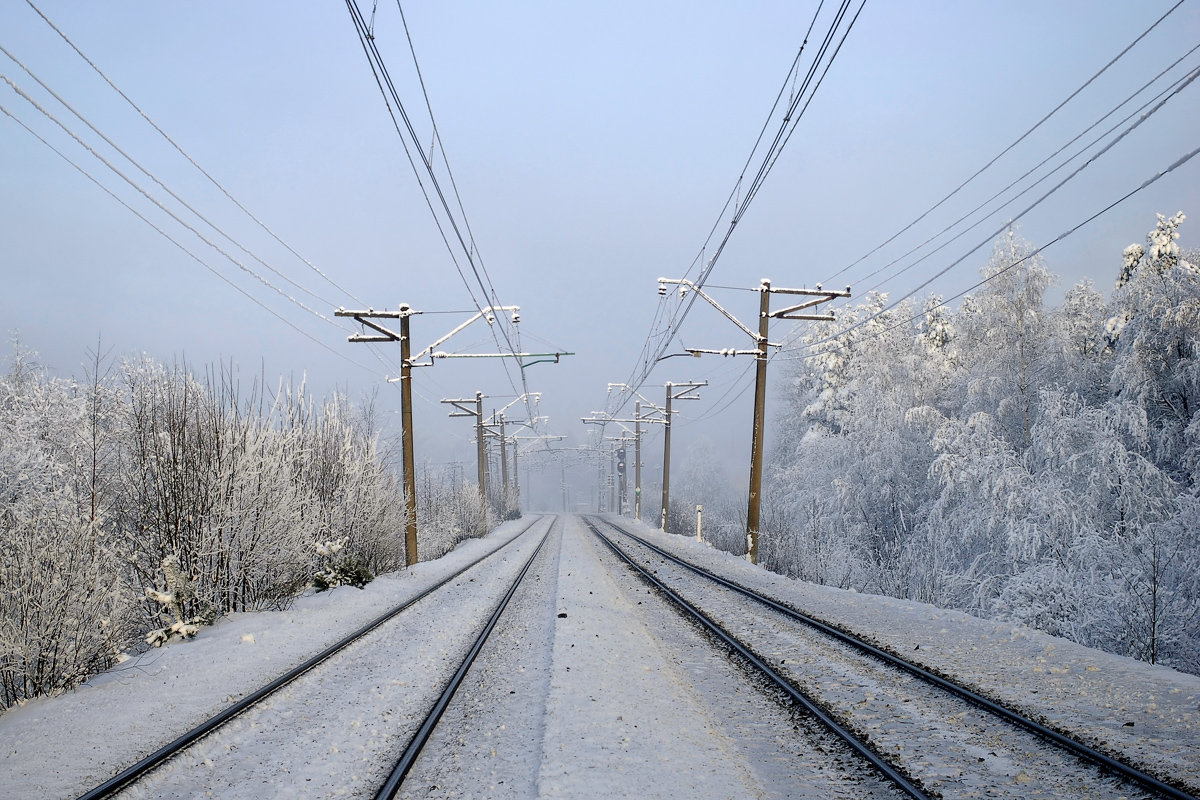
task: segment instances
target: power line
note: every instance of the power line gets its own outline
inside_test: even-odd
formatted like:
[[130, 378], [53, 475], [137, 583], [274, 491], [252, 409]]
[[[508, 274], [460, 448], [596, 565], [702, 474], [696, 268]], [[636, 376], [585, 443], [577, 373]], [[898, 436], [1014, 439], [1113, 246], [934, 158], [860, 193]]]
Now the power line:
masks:
[[111, 197], [198, 263], [228, 285], [277, 319], [303, 336], [347, 362], [374, 374], [374, 370], [350, 358], [341, 352], [320, 341], [285, 318], [234, 283], [119, 197], [80, 166], [69, 158], [0, 104], [0, 111], [10, 118]]
[[[1014, 217], [1010, 219], [953, 262], [879, 312], [884, 313], [920, 291], [986, 245], [1007, 228], [1023, 217], [1110, 150], [1114, 146], [1158, 111], [1170, 100], [1200, 76], [1199, 66], [1170, 86], [1142, 107], [1159, 100], [1149, 110], [1144, 112], [1137, 120], [1070, 174]], [[909, 269], [935, 254], [981, 224], [1000, 210], [1044, 181], [1080, 154], [1076, 155], [1021, 192], [999, 208], [979, 220], [932, 251], [868, 290], [872, 292]], [[1098, 142], [1134, 115], [1135, 111], [1084, 148], [1084, 150]], [[796, 336], [795, 332], [784, 339], [785, 345]]]
[[[950, 298], [940, 301], [922, 312], [886, 327], [866, 338], [874, 338], [899, 326], [920, 318], [930, 311], [942, 307], [974, 290], [1034, 257], [1066, 238], [1183, 165], [1200, 153], [1200, 146], [1187, 153], [1145, 181], [1137, 187], [1026, 255]], [[841, 338], [887, 313], [928, 285], [928, 281], [912, 292], [842, 331], [803, 346], [810, 349]], [[786, 357], [782, 360], [802, 360], [847, 347], [846, 343], [818, 354]], [[934, 278], [944, 273], [951, 267], [947, 267]]]
[[[1169, 66], [1047, 157], [979, 205], [915, 247], [882, 267], [864, 276], [861, 280], [868, 280], [934, 241], [998, 198], [1065, 150], [1141, 93], [1200, 47], [1198, 43]], [[1058, 166], [968, 228], [952, 238], [950, 242], [955, 240], [1004, 208], [1063, 168], [1089, 148], [1110, 134], [1123, 124], [1189, 79], [1189, 75], [1185, 75], [1168, 86], [1137, 109], [1119, 121], [1098, 137], [1090, 142]], [[893, 279], [944, 247], [943, 245], [870, 289], [871, 292], [888, 280]]]
[[[483, 306], [476, 297], [464, 273], [414, 161], [408, 141], [412, 141], [453, 233], [465, 255], [467, 263], [485, 299], [491, 297], [491, 305], [499, 305], [498, 300], [489, 278], [485, 281], [479, 269], [486, 271], [481, 262], [477, 265], [473, 247], [468, 246], [458, 223], [438, 180], [431, 161], [424, 156], [416, 131], [375, 44], [374, 36], [370, 34], [355, 0], [346, 0], [357, 34], [407, 156], [429, 208], [453, 262], [475, 306], [482, 313]], [[505, 321], [500, 321], [500, 330], [511, 352], [515, 354], [518, 350], [509, 338]], [[509, 374], [509, 380], [516, 392], [516, 387]], [[404, 121], [404, 130], [400, 126], [400, 120]], [[496, 337], [497, 346], [503, 347]], [[504, 368], [508, 375], [508, 367], [505, 363]], [[408, 140], [404, 134], [405, 129], [408, 133]], [[495, 329], [491, 328], [495, 338]]]
[[[854, 345], [882, 336], [895, 329], [913, 322], [933, 311], [946, 306], [1035, 257], [1132, 197], [1189, 161], [1200, 152], [1200, 147], [1189, 152], [1133, 189], [1026, 255], [949, 298], [942, 299], [918, 313], [899, 320], [861, 339], [853, 340]], [[813, 349], [840, 339], [886, 314], [911, 297], [923, 286], [843, 330], [812, 343], [802, 345], [806, 349]], [[697, 422], [718, 415], [740, 398], [751, 385], [747, 383], [739, 393], [721, 408], [715, 407], [742, 381], [748, 369], [734, 381], [729, 390], [711, 406], [710, 410], [688, 423]], [[845, 340], [835, 347], [827, 348], [815, 353], [796, 355], [782, 355], [782, 349], [771, 355], [770, 360], [794, 361], [812, 359], [849, 347], [852, 342]]]
[[[266, 262], [230, 236], [184, 200], [161, 180], [149, 171], [127, 153], [74, 108], [0, 44], [0, 51], [15, 63], [56, 100], [130, 163], [157, 184], [173, 198], [220, 235], [281, 278], [317, 300], [329, 305], [333, 303], [302, 286]], [[308, 311], [327, 321], [332, 321], [295, 299], [289, 298]], [[15, 89], [15, 85], [8, 81]]]
[[[684, 275], [690, 274], [697, 264], [701, 264], [696, 286], [704, 286], [735, 229], [778, 159], [853, 27], [866, 4], [863, 0], [845, 28], [841, 28], [852, 4], [852, 0], [842, 0], [797, 92], [795, 86], [803, 53], [823, 6], [819, 5], [797, 54], [739, 177], [700, 251]], [[673, 341], [696, 299], [694, 292], [690, 299], [678, 301], [670, 313], [666, 315], [665, 300], [660, 303], [637, 364], [626, 383], [637, 389], [648, 377], [654, 366]], [[775, 136], [764, 153], [755, 174], [741, 197], [746, 170], [752, 162], [789, 83], [794, 87]], [[711, 257], [704, 261], [708, 246], [731, 204], [734, 209], [725, 233]], [[628, 400], [618, 397], [614, 400], [617, 410]], [[665, 326], [659, 329], [660, 321], [665, 318]]]
[[243, 212], [280, 244], [330, 284], [348, 297], [362, 303], [354, 295], [334, 281], [325, 273], [302, 256], [253, 214], [207, 171], [186, 152], [93, 62], [84, 54], [64, 32], [60, 29], [30, 0], [26, 0], [27, 4], [116, 92], [177, 151]]
[[[493, 306], [501, 305], [495, 287], [478, 251], [467, 218], [433, 115], [432, 108], [406, 22], [404, 26], [438, 147], [462, 218], [461, 229], [438, 179], [431, 156], [426, 158], [415, 129], [376, 45], [374, 35], [369, 29], [355, 0], [345, 0], [360, 41], [410, 164], [452, 260], [477, 309], [482, 313], [482, 306], [476, 298], [444, 229], [417, 167], [404, 132], [416, 150], [441, 207], [483, 296]], [[494, 326], [489, 326], [498, 348], [507, 350], [514, 355], [520, 351], [519, 330], [509, 333], [507, 320], [499, 319], [499, 333], [505, 341], [502, 345]], [[506, 362], [501, 362], [514, 393], [529, 394], [524, 368], [518, 365], [523, 392], [518, 390]], [[403, 10], [398, 0], [397, 4], [403, 20]], [[404, 131], [400, 125], [400, 119], [404, 124]], [[468, 234], [464, 240], [463, 229]]]
[[977, 177], [1034, 132], [1118, 61], [1171, 14], [1182, 5], [1185, 0], [1180, 0], [1098, 71], [1089, 78], [1029, 129], [948, 194], [895, 234], [855, 261], [831, 275], [827, 282], [832, 280], [863, 261], [916, 225], [931, 213], [957, 194]]
[[0, 73], [0, 79], [6, 83], [20, 96], [58, 126], [81, 146], [103, 163], [113, 172], [172, 218], [239, 268], [287, 300], [320, 319], [336, 327], [344, 329], [339, 324], [310, 308], [274, 285], [268, 280], [240, 262], [181, 218], [110, 162], [6, 76]]

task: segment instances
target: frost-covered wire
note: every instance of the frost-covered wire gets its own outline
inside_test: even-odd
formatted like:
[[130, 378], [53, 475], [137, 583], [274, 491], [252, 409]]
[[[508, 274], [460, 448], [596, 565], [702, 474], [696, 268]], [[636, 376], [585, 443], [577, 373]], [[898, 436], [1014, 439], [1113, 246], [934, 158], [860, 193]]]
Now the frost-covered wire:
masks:
[[[220, 235], [275, 274], [309, 296], [330, 306], [336, 305], [301, 285], [266, 262], [228, 234], [189, 204], [161, 180], [121, 148], [43, 81], [9, 51], [0, 44], [0, 51], [20, 67], [23, 71], [56, 100], [130, 163], [158, 185], [185, 208]], [[333, 321], [317, 313], [327, 321]], [[307, 311], [313, 310], [304, 305]]]
[[301, 335], [345, 361], [373, 374], [377, 374], [375, 370], [356, 361], [314, 337], [264, 304], [218, 271], [110, 190], [84, 169], [38, 134], [0, 103], [0, 111], [15, 122], [94, 184], [195, 261], [252, 302]]
[[[1150, 116], [1157, 111], [1162, 108], [1165, 103], [1177, 94], [1200, 75], [1200, 68], [1198, 68], [1179, 79], [1167, 87], [1161, 92], [1124, 118], [1059, 165], [1001, 205], [937, 247], [886, 278], [880, 281], [873, 286], [863, 292], [864, 295], [878, 290], [887, 283], [933, 256], [945, 248], [982, 224], [987, 220], [991, 218], [1017, 200], [1064, 168], [1088, 149], [1101, 141], [1122, 125], [1130, 120], [1140, 112], [1145, 111], [1139, 119], [1119, 136], [1099, 151], [1086, 163], [1065, 180], [1069, 180], [1077, 174], [1090, 163], [1101, 156], [1114, 144], [1143, 122]], [[992, 238], [988, 238], [983, 241], [972, 250], [962, 257], [965, 258], [985, 245]], [[1013, 222], [1033, 207], [1031, 206], [1015, 218], [1008, 220], [1005, 226], [1002, 226], [997, 232]], [[790, 344], [797, 334], [794, 332], [784, 339], [784, 344]], [[1039, 203], [1055, 191], [1063, 184], [1061, 183], [1045, 195], [1038, 201]], [[849, 306], [849, 302], [845, 302], [834, 310], [841, 310]], [[905, 296], [909, 296], [928, 284], [928, 282]], [[938, 277], [950, 268], [950, 267], [933, 277]], [[977, 212], [982, 205], [971, 212], [972, 213]], [[1153, 104], [1149, 111], [1144, 110]], [[1072, 142], [1078, 139], [1080, 137], [1075, 137]], [[1109, 116], [1112, 112], [1110, 111], [1105, 117]], [[1199, 45], [1192, 50], [1200, 48]], [[965, 219], [969, 214], [959, 220]], [[1092, 125], [1088, 130], [1096, 126]], [[1104, 116], [1097, 123], [1103, 120]], [[956, 266], [952, 263], [951, 267]], [[998, 234], [994, 233], [993, 237]]]
[[[704, 286], [739, 222], [775, 164], [865, 6], [863, 0], [845, 28], [841, 27], [852, 5], [852, 0], [842, 0], [798, 89], [795, 88], [803, 54], [824, 4], [819, 5], [801, 45], [745, 165], [700, 250], [685, 273], [686, 278], [700, 265], [695, 281], [698, 286]], [[638, 360], [625, 383], [636, 389], [642, 385], [674, 339], [696, 300], [696, 293], [689, 298], [679, 300], [668, 310], [671, 301], [666, 298], [660, 301], [651, 329], [645, 340]], [[757, 170], [747, 184], [746, 177], [783, 96], [790, 84], [792, 88], [783, 116], [773, 139], [761, 156]], [[707, 250], [731, 206], [733, 211], [723, 237], [710, 257]], [[616, 413], [629, 398], [624, 395], [614, 399], [610, 413]]]
[[[376, 45], [374, 36], [355, 0], [345, 0], [360, 42], [411, 167], [453, 263], [476, 308], [482, 313], [483, 305], [477, 297], [461, 265], [413, 155], [415, 149], [455, 240], [464, 254], [464, 258], [485, 300], [492, 306], [501, 305], [496, 290], [475, 246], [444, 150], [442, 159], [457, 197], [462, 226], [451, 208], [434, 168], [432, 157], [426, 157], [415, 129]], [[507, 323], [501, 318], [498, 337], [495, 325], [490, 328], [497, 347], [515, 355], [520, 349], [509, 333]], [[514, 391], [519, 393], [506, 361], [502, 361], [502, 366]], [[524, 369], [520, 368], [520, 382], [528, 395], [528, 389]], [[435, 142], [441, 140], [435, 132]], [[431, 104], [429, 109], [432, 122]]]
[[[1165, 69], [1059, 148], [1005, 187], [920, 244], [888, 263], [863, 277], [862, 281], [869, 280], [937, 239], [982, 209], [1046, 164], [1118, 111], [1200, 47], [1198, 43]], [[1059, 171], [1125, 123], [1154, 103], [1189, 80], [1189, 75], [1184, 75], [1090, 142], [1049, 172], [969, 227], [939, 247], [865, 291], [873, 291], [929, 257], [1008, 206]]]
[[895, 234], [855, 261], [831, 275], [825, 282], [833, 280], [871, 256], [909, 230], [946, 202], [955, 196], [963, 189], [1039, 128], [1118, 61], [1177, 9], [1182, 5], [1185, 0], [1179, 1], [1094, 74], [1029, 129], [944, 197]]
[[[1199, 147], [1187, 153], [1165, 168], [1149, 178], [1137, 187], [1016, 261], [1011, 263], [952, 297], [941, 300], [921, 312], [885, 327], [865, 338], [875, 338], [895, 328], [913, 321], [964, 296], [1041, 253], [1153, 184], [1189, 161], [1200, 152]], [[807, 349], [812, 349], [841, 338], [894, 309], [929, 284], [931, 280], [916, 289], [842, 331], [803, 346]], [[784, 356], [781, 360], [803, 360], [815, 357], [820, 354]], [[843, 344], [838, 347], [824, 350], [821, 354], [844, 348], [848, 344]], [[937, 275], [944, 274], [950, 266]], [[980, 248], [976, 247], [967, 256]]]
[[343, 330], [343, 326], [302, 303], [238, 260], [175, 213], [113, 164], [6, 76], [0, 73], [0, 80], [8, 84], [17, 94], [54, 123], [113, 172], [174, 220], [219, 253], [236, 266], [285, 299], [325, 322]]
[[252, 213], [190, 155], [152, 119], [89, 58], [84, 54], [64, 32], [60, 29], [30, 0], [26, 0], [27, 4], [115, 91], [152, 127], [178, 152], [208, 180], [243, 212], [281, 245], [327, 282], [351, 299], [361, 304], [364, 303], [337, 283], [325, 273], [301, 255]]

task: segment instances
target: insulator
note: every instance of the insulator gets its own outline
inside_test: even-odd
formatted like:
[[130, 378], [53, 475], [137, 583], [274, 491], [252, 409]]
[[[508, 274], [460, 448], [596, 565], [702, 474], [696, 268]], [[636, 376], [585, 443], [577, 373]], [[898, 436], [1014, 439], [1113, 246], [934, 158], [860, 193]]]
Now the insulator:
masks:
[[666, 285], [662, 283], [660, 283], [658, 288], [658, 292], [659, 296], [665, 296], [667, 292]]

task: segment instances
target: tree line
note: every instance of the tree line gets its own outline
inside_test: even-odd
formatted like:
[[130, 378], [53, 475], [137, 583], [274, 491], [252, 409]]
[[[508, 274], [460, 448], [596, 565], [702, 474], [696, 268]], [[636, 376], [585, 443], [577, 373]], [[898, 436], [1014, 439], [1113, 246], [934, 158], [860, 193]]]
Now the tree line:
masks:
[[[999, 237], [981, 275], [987, 281], [953, 309], [936, 297], [887, 309], [887, 295], [873, 293], [832, 323], [816, 324], [778, 359], [787, 364], [764, 492], [763, 564], [771, 570], [817, 583], [927, 602], [991, 618], [1015, 621], [1100, 649], [1200, 674], [1200, 488], [1194, 479], [1200, 451], [1200, 254], [1179, 249], [1181, 214], [1159, 218], [1145, 245], [1133, 244], [1114, 263], [1115, 284], [1108, 299], [1087, 280], [1068, 289], [1060, 307], [1046, 307], [1045, 292], [1058, 281], [1036, 251], [1013, 230]], [[720, 484], [711, 468], [685, 469], [672, 501], [674, 525], [694, 531], [695, 503], [702, 502], [714, 545], [744, 554], [745, 493]]]
[[[355, 403], [339, 392], [318, 401], [303, 385], [282, 382], [271, 392], [260, 375], [244, 391], [234, 364], [212, 365], [197, 374], [185, 364], [166, 365], [145, 357], [114, 360], [92, 350], [84, 379], [56, 378], [36, 362], [36, 355], [16, 345], [0, 383], [0, 709], [33, 696], [57, 693], [149, 646], [194, 635], [200, 626], [228, 613], [286, 607], [317, 578], [317, 587], [363, 582], [404, 565], [404, 492], [389, 440], [381, 436], [380, 415], [373, 395]], [[485, 534], [496, 513], [482, 510], [474, 487], [450, 487], [426, 473], [417, 499], [423, 558], [438, 557], [465, 537]]]

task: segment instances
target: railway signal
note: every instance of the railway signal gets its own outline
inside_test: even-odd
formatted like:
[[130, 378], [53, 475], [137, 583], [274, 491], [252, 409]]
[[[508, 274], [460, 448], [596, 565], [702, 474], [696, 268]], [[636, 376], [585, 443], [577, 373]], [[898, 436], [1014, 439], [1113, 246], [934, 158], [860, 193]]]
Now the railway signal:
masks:
[[[752, 355], [757, 359], [750, 479], [746, 529], [748, 550], [747, 556], [751, 563], [758, 564], [764, 429], [765, 425], [766, 373], [769, 347], [781, 347], [768, 341], [770, 318], [793, 320], [834, 321], [833, 312], [823, 314], [801, 313], [836, 298], [849, 298], [851, 290], [849, 286], [843, 291], [823, 290], [819, 284], [815, 290], [803, 289], [773, 288], [769, 279], [763, 279], [756, 291], [760, 291], [760, 306], [757, 333], [748, 327], [720, 305], [699, 286], [689, 280], [659, 278], [659, 294], [665, 294], [667, 284], [678, 285], [682, 294], [692, 290], [725, 316], [755, 341], [756, 349], [744, 350], [729, 348], [720, 350], [683, 348], [689, 353], [698, 357], [704, 354], [713, 354], [725, 356]], [[770, 306], [770, 294], [796, 295], [811, 298], [797, 304], [772, 312]]]

